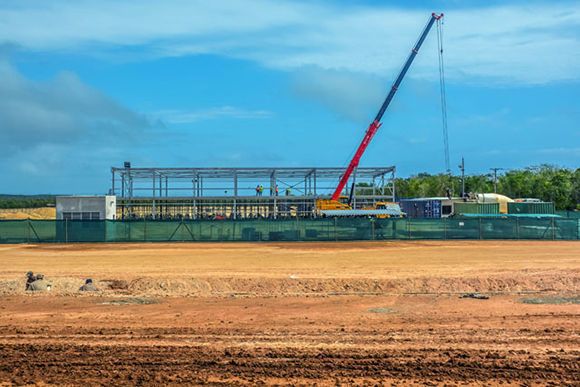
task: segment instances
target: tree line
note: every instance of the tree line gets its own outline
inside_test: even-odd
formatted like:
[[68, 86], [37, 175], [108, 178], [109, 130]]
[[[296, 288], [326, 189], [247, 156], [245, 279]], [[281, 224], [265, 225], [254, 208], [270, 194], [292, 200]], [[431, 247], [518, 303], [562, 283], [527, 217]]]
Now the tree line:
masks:
[[[554, 203], [558, 210], [580, 210], [580, 168], [574, 169], [562, 168], [549, 165], [540, 165], [542, 166], [511, 170], [497, 175], [497, 192], [512, 198], [535, 198]], [[454, 176], [447, 174], [435, 174], [421, 173], [410, 177], [395, 179], [396, 191], [397, 198], [431, 197], [440, 197], [447, 196], [448, 191], [454, 196], [460, 196], [462, 187], [461, 176]], [[55, 205], [55, 195], [20, 196], [16, 195], [0, 195], [0, 208], [35, 208]], [[494, 192], [494, 179], [493, 174], [465, 175], [465, 193], [485, 193]], [[370, 186], [364, 183], [358, 183], [357, 194], [365, 194], [365, 188]]]
[[[562, 210], [573, 210], [580, 209], [580, 168], [574, 169], [562, 168], [549, 165], [540, 165], [542, 166], [511, 170], [497, 175], [497, 192], [514, 199], [519, 198], [535, 198], [550, 202], [554, 202], [557, 209]], [[425, 173], [421, 173], [407, 178], [399, 178], [395, 180], [397, 198], [430, 197], [447, 196], [448, 188], [454, 196], [460, 196], [462, 188], [461, 176], [453, 176], [446, 174], [433, 175]], [[482, 174], [465, 176], [465, 193], [487, 193], [494, 192], [494, 179], [493, 174]]]
[[8, 195], [0, 195], [0, 209], [27, 208], [38, 208], [50, 206], [55, 206], [55, 196], [30, 196]]

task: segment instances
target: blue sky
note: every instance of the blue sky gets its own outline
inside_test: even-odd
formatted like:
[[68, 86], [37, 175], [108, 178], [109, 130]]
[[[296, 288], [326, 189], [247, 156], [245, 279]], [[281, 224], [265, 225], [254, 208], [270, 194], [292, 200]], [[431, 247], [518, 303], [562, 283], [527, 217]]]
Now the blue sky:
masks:
[[[451, 163], [454, 170], [464, 154], [468, 173], [487, 172], [490, 167], [517, 168], [545, 163], [578, 168], [580, 157], [580, 3], [545, 1], [469, 1], [416, 2], [272, 1], [253, 0], [237, 1], [111, 1], [0, 1], [0, 193], [105, 193], [109, 187], [110, 168], [130, 159], [134, 166], [245, 166], [345, 166], [432, 11], [445, 12], [444, 36]], [[383, 125], [361, 161], [362, 166], [396, 165], [400, 176], [444, 170], [444, 163], [435, 33], [433, 29], [383, 120]]]

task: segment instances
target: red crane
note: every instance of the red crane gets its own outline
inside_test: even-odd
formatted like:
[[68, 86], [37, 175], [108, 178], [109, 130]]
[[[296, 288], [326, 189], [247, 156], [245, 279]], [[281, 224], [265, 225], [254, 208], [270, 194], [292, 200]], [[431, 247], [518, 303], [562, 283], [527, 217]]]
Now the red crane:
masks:
[[439, 14], [433, 13], [428, 22], [410, 53], [403, 67], [392, 86], [378, 113], [373, 121], [368, 128], [363, 138], [354, 155], [333, 194], [331, 200], [337, 202], [350, 177], [359, 164], [361, 158], [369, 144], [381, 125], [381, 120], [385, 112], [393, 98], [400, 84], [411, 65], [420, 48], [434, 23], [443, 17], [443, 13]]

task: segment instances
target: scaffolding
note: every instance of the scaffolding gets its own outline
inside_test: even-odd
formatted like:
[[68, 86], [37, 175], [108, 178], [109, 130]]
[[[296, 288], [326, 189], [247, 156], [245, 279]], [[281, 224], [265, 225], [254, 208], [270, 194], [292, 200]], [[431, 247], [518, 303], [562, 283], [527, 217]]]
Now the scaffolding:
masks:
[[[132, 168], [127, 162], [124, 168], [111, 167], [111, 188], [109, 193], [117, 196], [117, 219], [135, 219], [139, 218], [152, 219], [222, 219], [307, 217], [316, 217], [316, 199], [329, 199], [337, 183], [344, 172], [344, 168], [291, 168], [287, 167], [275, 168]], [[352, 206], [358, 209], [372, 206], [376, 203], [394, 201], [395, 197], [395, 166], [358, 168], [351, 179], [356, 182]], [[351, 186], [347, 186], [344, 192], [345, 198], [350, 195]]]

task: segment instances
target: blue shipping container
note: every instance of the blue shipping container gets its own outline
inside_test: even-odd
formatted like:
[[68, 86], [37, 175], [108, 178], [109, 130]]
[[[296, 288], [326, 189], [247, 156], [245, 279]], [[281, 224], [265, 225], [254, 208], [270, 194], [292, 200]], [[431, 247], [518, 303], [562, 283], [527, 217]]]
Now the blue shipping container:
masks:
[[408, 218], [441, 218], [441, 213], [442, 207], [441, 200], [423, 199], [401, 199], [400, 204], [402, 211], [406, 213]]

